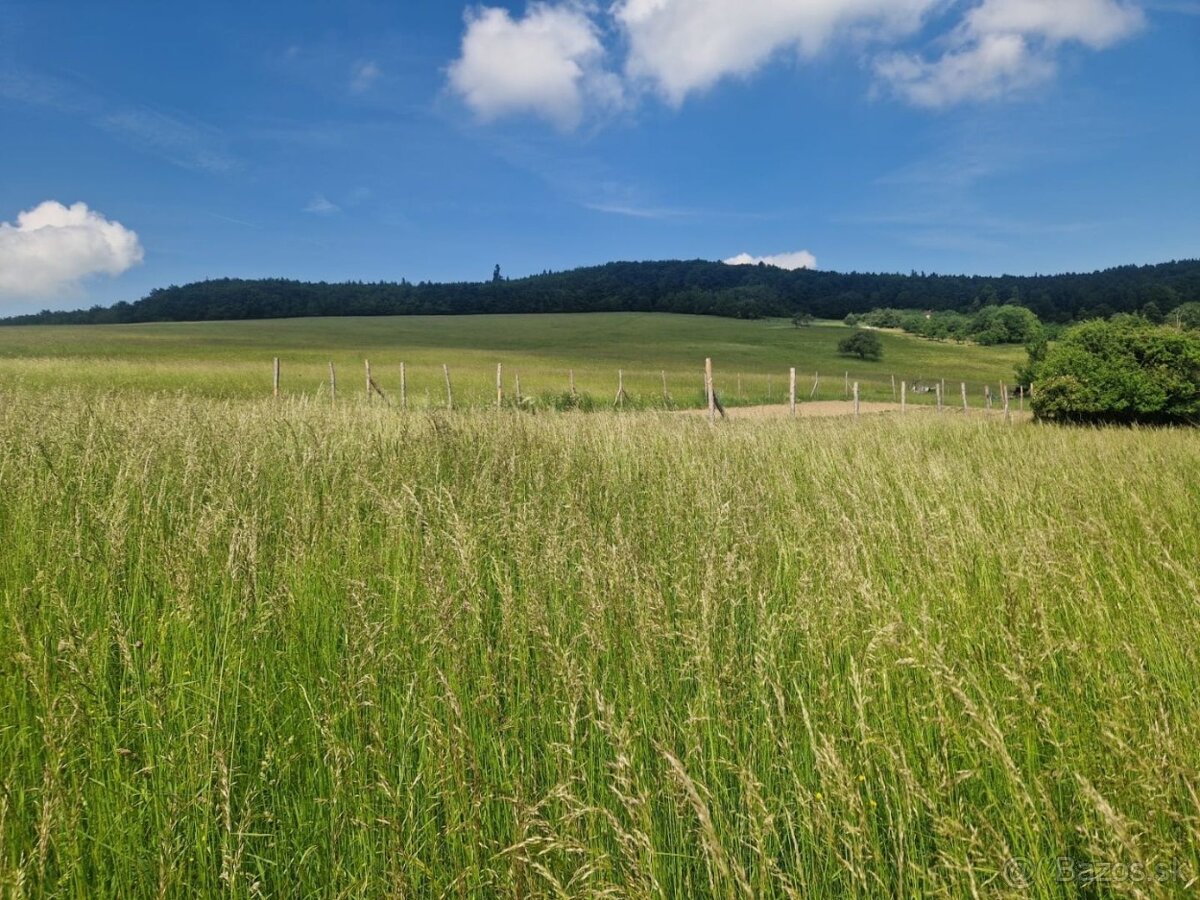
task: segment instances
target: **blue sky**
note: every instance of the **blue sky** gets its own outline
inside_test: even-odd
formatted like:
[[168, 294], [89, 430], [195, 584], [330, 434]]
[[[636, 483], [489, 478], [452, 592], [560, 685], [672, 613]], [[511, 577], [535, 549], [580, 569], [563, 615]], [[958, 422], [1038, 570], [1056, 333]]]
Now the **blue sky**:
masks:
[[1117, 0], [635, 0], [467, 5], [451, 0], [197, 3], [0, 1], [0, 313], [136, 300], [154, 287], [219, 276], [378, 280], [483, 280], [498, 262], [509, 276], [623, 259], [770, 257], [783, 264], [842, 270], [1024, 273], [1081, 270], [1200, 256], [1200, 3]]

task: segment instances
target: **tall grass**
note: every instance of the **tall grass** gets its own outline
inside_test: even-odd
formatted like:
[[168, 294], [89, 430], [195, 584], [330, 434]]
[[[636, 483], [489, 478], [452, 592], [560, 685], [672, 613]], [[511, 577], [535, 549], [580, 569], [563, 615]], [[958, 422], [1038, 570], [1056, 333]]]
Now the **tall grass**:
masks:
[[[1200, 437], [1191, 432], [1059, 430], [952, 416], [726, 423], [657, 415], [400, 414], [378, 408], [65, 395], [50, 400], [19, 392], [0, 406], [0, 882], [12, 897], [484, 896], [1167, 896], [1182, 893], [1200, 848]], [[1171, 878], [1059, 882], [1050, 863], [1062, 856], [1084, 864], [1171, 865]]]

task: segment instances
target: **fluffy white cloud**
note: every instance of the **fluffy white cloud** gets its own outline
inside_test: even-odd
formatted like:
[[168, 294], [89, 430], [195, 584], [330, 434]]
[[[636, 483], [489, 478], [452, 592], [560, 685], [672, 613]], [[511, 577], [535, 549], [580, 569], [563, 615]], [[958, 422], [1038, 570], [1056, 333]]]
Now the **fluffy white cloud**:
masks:
[[941, 56], [931, 61], [912, 54], [897, 54], [877, 61], [876, 72], [910, 102], [926, 107], [942, 107], [968, 100], [993, 98], [1049, 80], [1056, 72], [1055, 56], [1062, 43], [1075, 42], [1099, 51], [1135, 33], [1145, 23], [1141, 8], [1115, 0], [986, 0], [970, 10], [949, 38], [949, 47]]
[[[850, 46], [897, 95], [917, 105], [934, 107], [998, 97], [1052, 79], [1060, 47], [1071, 42], [1099, 51], [1129, 36], [1142, 27], [1147, 0], [611, 0], [602, 8], [590, 0], [531, 2], [523, 18], [514, 18], [506, 9], [484, 7], [468, 13], [461, 55], [449, 68], [450, 85], [484, 121], [515, 113], [536, 114], [566, 129], [576, 126], [589, 106], [619, 107], [627, 97], [649, 90], [675, 106], [729, 77], [746, 77], [787, 53], [808, 58], [834, 44]], [[605, 67], [605, 34], [626, 52], [620, 77]], [[923, 54], [908, 47], [914, 40], [929, 41], [935, 52]], [[941, 34], [928, 34], [933, 24], [949, 23]]]
[[726, 265], [757, 265], [761, 263], [766, 265], [788, 270], [809, 269], [815, 269], [817, 265], [816, 257], [807, 250], [758, 257], [754, 257], [747, 253], [743, 253], [723, 261]]
[[678, 105], [692, 92], [705, 90], [727, 76], [748, 76], [781, 51], [792, 50], [812, 56], [839, 34], [853, 31], [864, 37], [894, 39], [916, 31], [929, 11], [943, 4], [945, 0], [620, 0], [611, 11], [627, 39], [630, 51], [625, 70], [631, 78], [649, 81], [669, 102]]
[[19, 214], [15, 225], [7, 222], [0, 223], [0, 295], [16, 297], [44, 296], [72, 287], [88, 276], [99, 274], [115, 276], [142, 262], [144, 253], [136, 233], [90, 209], [83, 203], [76, 203], [69, 207], [54, 201], [46, 201], [34, 208]]
[[581, 120], [586, 102], [607, 107], [619, 103], [623, 92], [620, 79], [603, 67], [606, 53], [598, 28], [584, 7], [573, 5], [553, 6], [533, 2], [522, 19], [514, 19], [506, 9], [485, 7], [468, 12], [460, 56], [449, 68], [450, 85], [483, 121], [510, 114], [534, 114], [564, 129], [575, 127]]

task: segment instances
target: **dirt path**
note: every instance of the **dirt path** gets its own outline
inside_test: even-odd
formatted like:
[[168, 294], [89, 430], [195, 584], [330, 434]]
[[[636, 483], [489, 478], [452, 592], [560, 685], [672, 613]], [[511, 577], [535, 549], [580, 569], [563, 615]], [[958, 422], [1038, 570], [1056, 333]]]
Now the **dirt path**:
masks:
[[[852, 416], [854, 412], [854, 401], [813, 401], [797, 403], [797, 417], [806, 418], [837, 417]], [[789, 416], [789, 406], [785, 403], [737, 407], [726, 407], [727, 417], [732, 420], [781, 418]], [[899, 415], [901, 408], [899, 403], [862, 401], [860, 405], [860, 412], [864, 415], [892, 413]], [[906, 409], [909, 414], [937, 413], [934, 406], [910, 403]], [[1003, 418], [1003, 411], [999, 408], [988, 410], [971, 408], [971, 416], [990, 415]], [[682, 415], [707, 416], [707, 409], [691, 409], [679, 411]], [[1014, 420], [1028, 420], [1030, 414], [1013, 409], [1011, 415]], [[961, 408], [946, 406], [945, 413], [961, 413]]]

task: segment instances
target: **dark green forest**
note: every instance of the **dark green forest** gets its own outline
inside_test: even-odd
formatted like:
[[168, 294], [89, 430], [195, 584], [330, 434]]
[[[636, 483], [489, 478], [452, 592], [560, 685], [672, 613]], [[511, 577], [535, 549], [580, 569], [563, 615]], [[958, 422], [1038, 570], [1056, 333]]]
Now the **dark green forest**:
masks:
[[310, 283], [278, 279], [220, 279], [158, 289], [139, 301], [67, 312], [47, 311], [0, 320], [0, 324], [91, 324], [345, 316], [632, 311], [687, 313], [742, 318], [790, 316], [799, 312], [837, 320], [882, 307], [972, 313], [988, 306], [1015, 303], [1030, 309], [1045, 323], [1066, 323], [1132, 312], [1162, 316], [1184, 303], [1200, 301], [1200, 259], [1144, 266], [1125, 266], [1094, 273], [1045, 276], [951, 276], [913, 272], [908, 275], [791, 271], [765, 266], [734, 266], [705, 261], [623, 262], [514, 279], [499, 277], [479, 283]]

